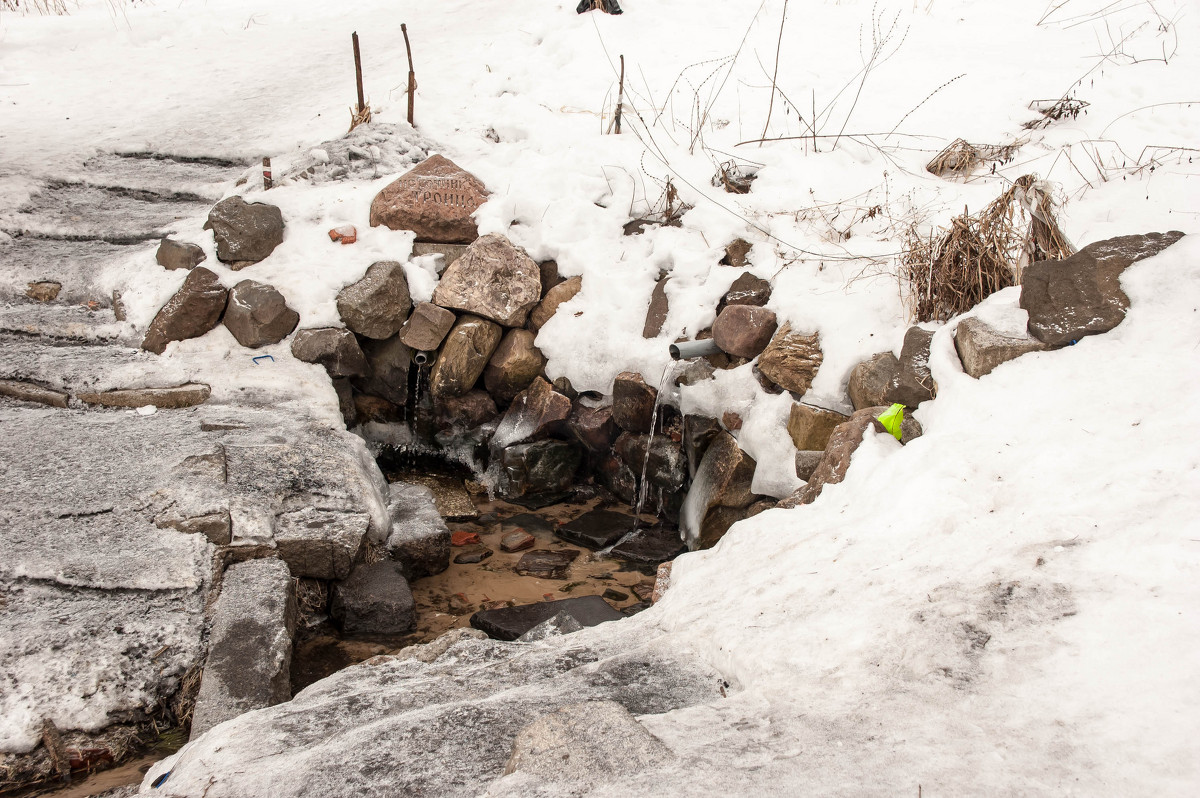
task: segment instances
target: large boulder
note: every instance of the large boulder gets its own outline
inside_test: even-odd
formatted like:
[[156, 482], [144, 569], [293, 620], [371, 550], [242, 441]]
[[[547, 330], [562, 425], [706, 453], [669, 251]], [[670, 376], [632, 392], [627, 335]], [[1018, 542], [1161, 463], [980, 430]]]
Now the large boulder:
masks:
[[257, 348], [277, 343], [289, 335], [298, 326], [299, 314], [288, 306], [282, 294], [272, 286], [250, 280], [245, 280], [238, 283], [230, 290], [223, 320], [224, 325], [241, 345], [251, 348]]
[[218, 203], [211, 210], [204, 228], [212, 230], [215, 238], [217, 259], [236, 270], [263, 260], [284, 240], [284, 223], [281, 211], [278, 207], [265, 203], [247, 203], [239, 196], [232, 196]]
[[553, 390], [552, 386], [541, 377], [535, 377], [530, 386], [513, 400], [493, 436], [493, 446], [506, 447], [519, 442], [537, 439], [558, 431], [563, 427], [572, 409], [571, 401], [565, 396]]
[[418, 240], [445, 243], [470, 243], [479, 235], [472, 215], [487, 200], [487, 192], [482, 181], [441, 155], [435, 155], [428, 158], [382, 190], [372, 201], [370, 212], [371, 227], [382, 225], [394, 230], [412, 230]]
[[428, 302], [421, 302], [416, 304], [400, 331], [399, 338], [404, 345], [416, 351], [433, 352], [439, 347], [453, 326], [457, 318], [453, 312]]
[[713, 339], [722, 351], [738, 357], [753, 358], [761, 354], [770, 342], [778, 326], [775, 312], [766, 308], [749, 305], [732, 305], [725, 308], [715, 320], [712, 327]]
[[347, 579], [335, 586], [332, 593], [330, 615], [345, 635], [399, 635], [410, 631], [416, 624], [414, 598], [399, 563], [384, 560], [376, 563], [356, 567]]
[[493, 234], [479, 238], [468, 248], [467, 252], [445, 271], [433, 294], [432, 302], [442, 307], [472, 313], [507, 327], [519, 327], [524, 325], [531, 309], [535, 307], [541, 298], [540, 270], [535, 262], [503, 236]]
[[164, 351], [168, 343], [202, 336], [218, 324], [226, 306], [228, 292], [220, 283], [216, 274], [205, 267], [196, 267], [188, 273], [181, 287], [158, 312], [151, 323], [141, 346], [145, 350], [159, 354]]
[[542, 354], [535, 344], [535, 334], [525, 329], [513, 329], [508, 331], [494, 352], [484, 372], [484, 382], [488, 391], [501, 403], [512, 401], [515, 396], [527, 387], [541, 373], [546, 361]]
[[734, 522], [749, 516], [749, 507], [756, 497], [751, 488], [756, 465], [756, 461], [739, 448], [732, 435], [722, 431], [716, 435], [706, 450], [684, 504], [681, 517], [683, 537], [691, 550], [710, 548], [716, 544]]
[[797, 450], [824, 450], [833, 431], [838, 425], [848, 420], [847, 416], [837, 412], [801, 403], [795, 403], [791, 408], [787, 425], [787, 430]]
[[413, 579], [434, 575], [446, 570], [449, 565], [451, 542], [451, 533], [437, 509], [431, 490], [426, 486], [396, 482], [389, 485], [388, 504], [390, 527], [385, 544], [388, 555], [399, 564], [405, 577]]
[[765, 377], [775, 384], [802, 396], [808, 390], [824, 358], [817, 334], [807, 335], [793, 331], [791, 323], [785, 323], [776, 333], [759, 357], [758, 368]]
[[354, 334], [344, 328], [314, 328], [301, 330], [294, 337], [291, 348], [293, 356], [299, 360], [323, 366], [331, 377], [356, 377], [365, 376], [368, 372], [368, 363]]
[[858, 364], [852, 369], [849, 380], [848, 391], [854, 409], [859, 410], [884, 404], [884, 396], [900, 369], [899, 361], [892, 352], [881, 352]]
[[1050, 346], [1033, 338], [1023, 330], [1013, 333], [999, 331], [975, 316], [959, 322], [955, 331], [954, 342], [965, 372], [972, 377], [978, 378], [987, 374], [1001, 364], [1030, 352], [1048, 350]]
[[615, 377], [613, 389], [613, 419], [622, 430], [638, 433], [650, 433], [654, 419], [654, 410], [657, 398], [657, 390], [645, 383], [640, 374], [633, 372], [621, 372]]
[[361, 392], [384, 399], [396, 405], [405, 405], [408, 400], [408, 378], [414, 352], [397, 338], [390, 338], [385, 340], [366, 339], [360, 345], [368, 366], [367, 376], [354, 379], [354, 387]]
[[885, 404], [899, 403], [915, 409], [921, 402], [933, 399], [936, 394], [936, 387], [931, 374], [928, 363], [933, 332], [914, 326], [906, 332], [899, 361], [899, 369], [893, 377], [883, 398]]
[[572, 485], [582, 458], [581, 446], [573, 442], [552, 439], [507, 446], [500, 455], [501, 473], [497, 492], [504, 499], [509, 500], [566, 492]]
[[412, 311], [412, 302], [407, 280], [402, 265], [394, 261], [381, 261], [371, 265], [360, 280], [342, 289], [338, 294], [336, 302], [341, 319], [351, 331], [365, 337], [375, 339], [386, 339], [398, 333]]
[[168, 270], [186, 269], [190, 270], [206, 259], [206, 255], [201, 247], [193, 243], [179, 242], [167, 238], [163, 238], [156, 253], [156, 262]]
[[503, 329], [497, 324], [477, 316], [465, 315], [459, 318], [447, 336], [431, 371], [430, 380], [430, 391], [435, 401], [444, 397], [461, 395], [472, 388], [483, 372], [491, 356], [501, 339]]
[[1022, 278], [1020, 306], [1029, 313], [1028, 330], [1037, 339], [1053, 348], [1069, 345], [1083, 337], [1109, 331], [1123, 320], [1129, 305], [1129, 298], [1120, 287], [1120, 275], [1133, 263], [1155, 255], [1181, 238], [1184, 233], [1172, 231], [1119, 237], [1093, 243], [1062, 261], [1042, 261], [1025, 268]]
[[556, 313], [560, 305], [568, 301], [578, 294], [582, 287], [582, 276], [576, 276], [555, 285], [546, 290], [544, 297], [530, 314], [529, 325], [536, 331], [546, 324]]

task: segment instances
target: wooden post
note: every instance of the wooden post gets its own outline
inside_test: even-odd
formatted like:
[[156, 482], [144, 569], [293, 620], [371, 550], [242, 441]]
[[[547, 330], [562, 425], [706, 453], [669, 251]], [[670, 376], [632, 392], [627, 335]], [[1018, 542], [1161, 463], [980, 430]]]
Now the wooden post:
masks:
[[618, 102], [615, 113], [615, 134], [621, 134], [621, 124], [623, 100], [623, 86], [625, 67], [623, 53], [620, 57], [620, 74]]
[[415, 126], [414, 117], [414, 109], [416, 82], [411, 49], [406, 24], [402, 23], [401, 28], [405, 43], [409, 67], [408, 80], [408, 93], [407, 120], [409, 124]]
[[359, 41], [357, 33], [353, 31], [352, 36], [353, 53], [355, 65], [357, 96], [358, 106], [357, 104], [356, 114], [361, 114], [365, 106], [365, 99], [364, 95]]
[[269, 190], [273, 187], [273, 183], [271, 167], [271, 161], [270, 157], [263, 157], [262, 162], [263, 186], [264, 190]]

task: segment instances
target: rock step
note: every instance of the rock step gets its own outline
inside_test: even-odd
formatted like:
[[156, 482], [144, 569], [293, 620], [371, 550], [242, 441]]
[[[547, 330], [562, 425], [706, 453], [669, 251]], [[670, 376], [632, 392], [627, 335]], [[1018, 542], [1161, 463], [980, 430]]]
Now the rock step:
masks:
[[199, 195], [186, 192], [157, 193], [148, 190], [118, 186], [99, 186], [86, 183], [52, 181], [33, 194], [28, 202], [12, 214], [6, 215], [0, 225], [5, 232], [15, 236], [81, 241], [98, 240], [116, 244], [128, 243], [159, 238], [179, 219], [200, 214], [208, 208], [208, 201]]

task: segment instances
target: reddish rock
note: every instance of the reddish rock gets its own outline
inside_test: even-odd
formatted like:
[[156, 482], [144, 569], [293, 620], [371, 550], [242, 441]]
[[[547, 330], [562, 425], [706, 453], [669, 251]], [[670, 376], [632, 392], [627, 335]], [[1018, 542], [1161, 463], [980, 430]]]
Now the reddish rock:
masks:
[[718, 313], [726, 307], [736, 305], [765, 306], [770, 299], [772, 290], [770, 282], [749, 273], [745, 273], [738, 277], [732, 284], [718, 305]]
[[442, 397], [435, 402], [435, 423], [439, 429], [443, 431], [453, 428], [472, 429], [493, 419], [499, 414], [493, 398], [484, 390], [471, 390], [459, 396]]
[[524, 325], [530, 311], [538, 304], [541, 297], [540, 273], [536, 263], [502, 235], [491, 234], [477, 239], [455, 263], [446, 269], [433, 294], [432, 301], [439, 306], [475, 314], [507, 327], [520, 327]]
[[202, 336], [218, 324], [227, 303], [227, 291], [220, 283], [215, 273], [205, 267], [196, 267], [189, 272], [181, 287], [158, 312], [149, 327], [141, 348], [158, 354], [162, 353], [168, 343]]
[[792, 331], [791, 323], [784, 323], [759, 357], [758, 368], [769, 379], [778, 386], [801, 395], [808, 390], [823, 359], [818, 334], [806, 335]]
[[352, 225], [344, 225], [331, 229], [328, 233], [332, 242], [339, 242], [343, 245], [347, 245], [356, 243], [357, 237], [357, 229]]
[[451, 545], [457, 547], [480, 544], [481, 540], [479, 534], [475, 532], [459, 530], [451, 533]]
[[502, 536], [500, 543], [500, 547], [503, 551], [511, 553], [527, 549], [533, 547], [536, 542], [536, 538], [523, 530], [518, 530]]
[[477, 237], [477, 227], [471, 216], [487, 200], [487, 192], [481, 181], [443, 156], [433, 155], [383, 189], [372, 201], [369, 224], [373, 227], [382, 225], [394, 230], [412, 230], [418, 240], [449, 243], [469, 243]]
[[725, 256], [721, 259], [721, 264], [739, 268], [746, 267], [748, 255], [753, 245], [744, 239], [737, 238], [725, 247]]
[[740, 430], [743, 424], [743, 420], [737, 412], [727, 411], [722, 414], [721, 424], [724, 428], [732, 432]]
[[428, 302], [420, 302], [413, 309], [411, 314], [405, 322], [399, 333], [399, 339], [406, 346], [414, 350], [432, 352], [438, 348], [453, 326], [457, 318], [453, 312]]
[[613, 390], [613, 417], [617, 425], [626, 431], [640, 433], [650, 433], [653, 423], [653, 413], [658, 391], [645, 383], [640, 374], [633, 372], [622, 372], [615, 378]]
[[732, 305], [725, 308], [717, 318], [712, 327], [713, 337], [718, 346], [726, 353], [739, 357], [752, 358], [758, 356], [769, 344], [778, 326], [775, 312], [766, 308], [749, 305]]
[[553, 316], [557, 311], [560, 305], [568, 301], [578, 294], [582, 287], [582, 276], [576, 276], [560, 283], [546, 291], [545, 296], [530, 314], [529, 323], [534, 330], [540, 330]]
[[567, 423], [570, 431], [586, 448], [595, 453], [604, 453], [610, 449], [616, 434], [616, 426], [613, 419], [611, 406], [592, 408], [578, 402], [574, 405]]
[[493, 446], [507, 447], [520, 442], [540, 438], [560, 429], [571, 412], [571, 403], [568, 398], [554, 391], [550, 384], [540, 377], [536, 377], [526, 390], [517, 395], [505, 414], [493, 437]]

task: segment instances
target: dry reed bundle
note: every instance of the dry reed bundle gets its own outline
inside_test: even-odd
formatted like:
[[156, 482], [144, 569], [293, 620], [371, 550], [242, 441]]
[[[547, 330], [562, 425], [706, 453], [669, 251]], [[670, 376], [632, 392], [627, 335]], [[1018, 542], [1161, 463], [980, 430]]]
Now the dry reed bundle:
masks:
[[978, 165], [987, 162], [1006, 164], [1013, 160], [1016, 153], [1024, 141], [1015, 141], [1006, 145], [972, 144], [963, 139], [958, 138], [945, 148], [926, 165], [926, 170], [940, 177], [944, 176], [948, 173], [955, 175], [967, 174]]

